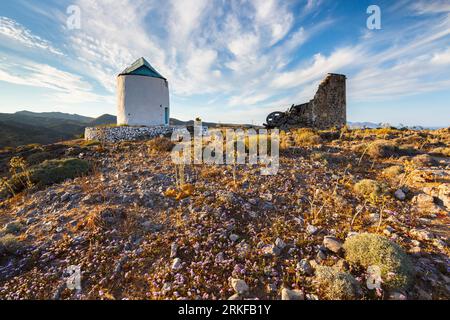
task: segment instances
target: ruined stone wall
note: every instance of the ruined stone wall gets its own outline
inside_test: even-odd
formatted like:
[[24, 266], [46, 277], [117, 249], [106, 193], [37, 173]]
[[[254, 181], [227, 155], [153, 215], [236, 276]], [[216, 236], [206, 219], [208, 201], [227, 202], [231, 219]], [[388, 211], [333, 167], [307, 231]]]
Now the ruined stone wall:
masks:
[[337, 74], [328, 74], [328, 76], [322, 81], [314, 98], [310, 103], [312, 106], [312, 118], [313, 126], [320, 129], [335, 127], [343, 127], [346, 123], [346, 76]]

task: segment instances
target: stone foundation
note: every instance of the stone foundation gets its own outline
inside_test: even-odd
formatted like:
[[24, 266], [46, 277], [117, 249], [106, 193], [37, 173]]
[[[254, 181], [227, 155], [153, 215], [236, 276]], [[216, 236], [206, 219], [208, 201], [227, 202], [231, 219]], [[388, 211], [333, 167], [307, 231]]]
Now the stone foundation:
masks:
[[109, 142], [130, 141], [145, 140], [154, 138], [163, 135], [170, 135], [173, 131], [175, 127], [167, 126], [137, 127], [127, 126], [119, 126], [117, 127], [89, 127], [85, 129], [85, 140], [94, 140], [102, 142]]

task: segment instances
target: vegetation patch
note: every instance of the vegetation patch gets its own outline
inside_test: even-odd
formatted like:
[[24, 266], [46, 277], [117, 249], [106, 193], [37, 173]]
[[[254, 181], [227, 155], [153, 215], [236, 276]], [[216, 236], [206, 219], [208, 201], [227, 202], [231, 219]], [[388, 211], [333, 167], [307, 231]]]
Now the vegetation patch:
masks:
[[5, 235], [0, 237], [0, 256], [5, 253], [10, 254], [14, 254], [24, 249], [25, 247], [25, 243], [18, 238], [18, 237], [11, 234], [7, 234]]
[[354, 300], [359, 298], [362, 294], [362, 292], [359, 284], [354, 277], [350, 274], [346, 272], [341, 272], [336, 268], [325, 266], [318, 266], [316, 269], [316, 275], [315, 279], [322, 294], [325, 299], [332, 300]]
[[90, 168], [89, 162], [85, 160], [74, 158], [69, 158], [67, 159], [60, 159], [48, 160], [29, 168], [24, 165], [20, 166], [20, 171], [13, 171], [12, 177], [8, 180], [3, 180], [3, 186], [0, 194], [13, 194], [29, 188], [35, 185], [39, 187], [46, 186], [61, 182], [67, 179], [71, 179], [80, 176], [89, 172]]
[[387, 158], [397, 156], [400, 154], [400, 149], [391, 143], [384, 140], [380, 140], [382, 141], [376, 141], [370, 144], [367, 149], [367, 153], [370, 157], [375, 158]]
[[154, 139], [153, 139], [148, 142], [148, 146], [152, 152], [168, 152], [172, 151], [172, 150], [175, 145], [170, 139], [163, 137], [158, 137]]
[[401, 247], [382, 236], [375, 234], [367, 233], [363, 233], [347, 238], [343, 247], [344, 247], [346, 259], [349, 263], [367, 268], [370, 266], [378, 266], [381, 271], [381, 276], [384, 286], [388, 289], [404, 289], [412, 282], [413, 266], [409, 257]]
[[378, 182], [374, 180], [370, 179], [363, 179], [354, 185], [354, 190], [356, 193], [365, 197], [379, 197], [383, 195], [384, 193], [384, 186]]
[[321, 137], [317, 134], [311, 129], [303, 128], [297, 130], [293, 132], [293, 137], [296, 145], [299, 146], [311, 146], [316, 145], [321, 143], [322, 141]]

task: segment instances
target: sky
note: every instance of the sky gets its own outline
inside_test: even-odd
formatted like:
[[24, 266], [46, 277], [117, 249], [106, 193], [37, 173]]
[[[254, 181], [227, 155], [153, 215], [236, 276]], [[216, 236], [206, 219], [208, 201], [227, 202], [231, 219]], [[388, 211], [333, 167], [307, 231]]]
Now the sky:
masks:
[[[450, 0], [381, 1], [375, 0], [302, 0], [294, 1], [258, 0], [120, 0], [17, 0], [0, 2], [0, 112], [5, 113], [27, 110], [39, 112], [58, 111], [93, 116], [116, 113], [116, 76], [138, 58], [144, 57], [169, 81], [172, 117], [184, 120], [200, 117], [205, 121], [261, 124], [271, 111], [285, 111], [290, 105], [306, 102], [312, 99], [320, 81], [329, 73], [347, 74], [347, 116], [349, 121], [366, 121], [396, 125], [450, 126]], [[366, 12], [370, 4], [380, 7], [380, 29], [368, 29], [367, 22], [373, 12]]]

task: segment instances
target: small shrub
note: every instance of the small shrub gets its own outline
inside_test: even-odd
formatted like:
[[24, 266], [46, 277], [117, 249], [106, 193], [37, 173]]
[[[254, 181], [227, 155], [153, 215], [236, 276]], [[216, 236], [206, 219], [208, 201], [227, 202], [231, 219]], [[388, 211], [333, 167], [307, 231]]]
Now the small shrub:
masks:
[[272, 136], [269, 134], [259, 134], [255, 135], [245, 136], [244, 140], [245, 146], [245, 152], [249, 152], [251, 144], [252, 146], [256, 145], [257, 146], [258, 154], [260, 154], [260, 145], [261, 141], [265, 139], [266, 140], [267, 154], [271, 154]]
[[17, 221], [15, 221], [5, 225], [4, 230], [5, 233], [10, 234], [17, 234], [21, 232], [23, 230], [24, 226], [21, 222]]
[[164, 137], [158, 137], [154, 139], [149, 141], [148, 144], [149, 147], [152, 152], [168, 152], [172, 151], [173, 147], [175, 146], [173, 142], [169, 139]]
[[[69, 158], [67, 159], [63, 159], [47, 160], [40, 164], [30, 167], [26, 173], [26, 174], [34, 185], [41, 187], [50, 185], [61, 182], [67, 179], [72, 179], [78, 176], [85, 174], [91, 169], [88, 161], [75, 158]], [[16, 192], [20, 192], [28, 187], [23, 182], [25, 179], [25, 172], [14, 174], [8, 181], [8, 185]], [[5, 188], [0, 191], [0, 194], [4, 193], [11, 194], [11, 190]]]
[[398, 165], [394, 165], [383, 170], [383, 174], [387, 177], [393, 179], [399, 178], [404, 172], [404, 170], [403, 166]]
[[362, 292], [359, 284], [354, 277], [350, 274], [345, 272], [341, 272], [336, 268], [325, 266], [318, 266], [316, 269], [316, 280], [320, 290], [322, 293], [324, 298], [330, 300], [354, 300], [360, 297]]
[[44, 151], [42, 152], [38, 152], [31, 155], [27, 157], [27, 163], [30, 165], [35, 165], [41, 163], [46, 160], [48, 160], [52, 158], [52, 154], [49, 152]]
[[22, 250], [25, 246], [24, 242], [20, 240], [19, 239], [18, 237], [11, 234], [7, 234], [1, 237], [0, 238], [0, 253], [5, 252], [10, 254], [14, 254], [17, 252]]
[[380, 183], [374, 180], [368, 179], [363, 179], [354, 185], [354, 190], [356, 193], [366, 197], [377, 197], [381, 196], [384, 192], [383, 187]]
[[397, 147], [383, 140], [381, 141], [376, 141], [369, 145], [367, 149], [367, 153], [370, 157], [375, 158], [388, 158], [393, 156], [397, 156], [399, 153], [399, 151]]
[[382, 236], [368, 233], [363, 233], [347, 238], [343, 247], [344, 247], [346, 259], [349, 263], [367, 268], [373, 265], [380, 267], [383, 284], [387, 289], [404, 289], [411, 283], [413, 272], [413, 266], [409, 257], [401, 247]]
[[328, 157], [327, 153], [323, 152], [312, 152], [310, 156], [310, 159], [313, 161], [323, 162], [327, 163]]
[[310, 146], [319, 144], [323, 141], [322, 140], [318, 134], [317, 134], [311, 129], [302, 128], [302, 129], [295, 130], [293, 134], [295, 143], [297, 146]]
[[84, 140], [84, 141], [80, 143], [80, 146], [84, 147], [97, 146], [101, 145], [101, 142], [96, 140]]
[[32, 173], [31, 173], [33, 182], [41, 186], [45, 186], [61, 182], [67, 179], [72, 179], [87, 173], [90, 169], [89, 161], [74, 158], [65, 159], [51, 160], [46, 161], [32, 169]]

